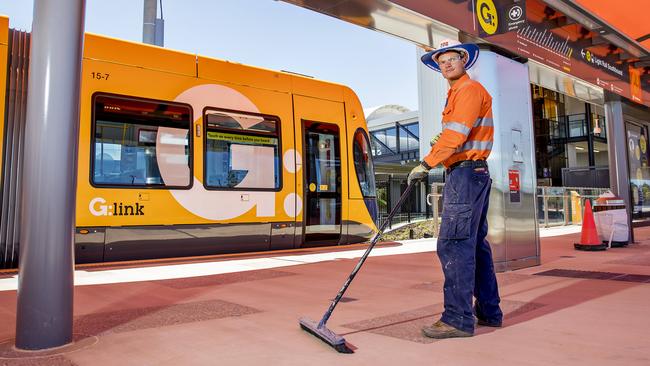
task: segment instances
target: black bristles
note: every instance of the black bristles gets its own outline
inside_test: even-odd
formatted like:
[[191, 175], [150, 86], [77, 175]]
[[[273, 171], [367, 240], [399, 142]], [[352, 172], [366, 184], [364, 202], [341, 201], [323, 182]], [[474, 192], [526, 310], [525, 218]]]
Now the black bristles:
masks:
[[351, 354], [355, 352], [349, 347], [348, 347], [346, 343], [345, 343], [343, 344], [342, 344], [334, 346], [333, 347], [337, 352], [347, 354]]
[[350, 354], [355, 352], [347, 345], [347, 343], [344, 338], [337, 335], [326, 327], [324, 325], [319, 329], [317, 323], [309, 319], [305, 318], [301, 318], [299, 321], [301, 328], [307, 332], [313, 335], [333, 348], [339, 353], [343, 353]]

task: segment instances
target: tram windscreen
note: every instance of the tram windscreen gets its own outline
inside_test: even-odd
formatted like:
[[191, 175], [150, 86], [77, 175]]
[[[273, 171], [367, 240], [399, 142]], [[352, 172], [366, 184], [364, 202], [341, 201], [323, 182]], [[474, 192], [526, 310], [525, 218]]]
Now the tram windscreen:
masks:
[[357, 176], [363, 196], [366, 197], [376, 197], [375, 178], [371, 152], [369, 143], [365, 133], [363, 130], [357, 130], [354, 137], [353, 146], [354, 163]]

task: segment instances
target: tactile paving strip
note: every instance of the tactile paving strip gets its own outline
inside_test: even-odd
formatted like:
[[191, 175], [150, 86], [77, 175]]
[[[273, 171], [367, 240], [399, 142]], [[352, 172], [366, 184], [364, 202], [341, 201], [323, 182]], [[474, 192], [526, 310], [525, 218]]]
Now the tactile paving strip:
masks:
[[247, 315], [260, 312], [260, 310], [234, 303], [218, 300], [205, 301], [177, 304], [169, 306], [153, 307], [120, 310], [112, 312], [108, 312], [85, 315], [75, 319], [74, 326], [75, 332], [97, 335], [105, 333], [116, 333], [175, 325], [180, 324]]
[[254, 281], [283, 277], [295, 275], [295, 273], [273, 270], [255, 270], [249, 271], [205, 276], [183, 278], [155, 281], [158, 284], [176, 289], [178, 289], [215, 286]]
[[[440, 303], [429, 306], [404, 312], [384, 316], [343, 325], [344, 327], [356, 330], [354, 331], [341, 334], [343, 335], [356, 333], [364, 331], [387, 336], [419, 343], [432, 343], [439, 340], [428, 338], [422, 335], [421, 328], [430, 325], [438, 320], [443, 310], [443, 304]], [[506, 300], [501, 300], [501, 306], [506, 324], [506, 326], [508, 321], [521, 315], [535, 310], [547, 305], [531, 302], [525, 302]], [[476, 327], [476, 333], [480, 335], [485, 327]]]

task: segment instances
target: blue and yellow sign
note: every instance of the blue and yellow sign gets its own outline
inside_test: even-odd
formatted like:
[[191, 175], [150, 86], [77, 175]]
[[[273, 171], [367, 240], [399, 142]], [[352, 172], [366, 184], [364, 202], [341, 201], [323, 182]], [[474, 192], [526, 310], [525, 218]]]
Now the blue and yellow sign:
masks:
[[495, 34], [498, 28], [498, 16], [496, 7], [493, 0], [478, 0], [476, 4], [476, 8], [477, 10], [476, 14], [480, 25], [482, 29], [487, 35], [491, 35]]

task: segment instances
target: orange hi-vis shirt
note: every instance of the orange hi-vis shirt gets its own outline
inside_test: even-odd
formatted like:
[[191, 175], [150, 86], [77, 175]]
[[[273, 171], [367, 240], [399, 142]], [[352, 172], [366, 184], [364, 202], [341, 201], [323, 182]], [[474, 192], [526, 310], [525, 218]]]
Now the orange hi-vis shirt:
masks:
[[494, 132], [492, 110], [492, 98], [484, 87], [478, 82], [471, 79], [466, 73], [452, 86], [448, 92], [447, 102], [442, 116], [442, 132], [438, 140], [434, 145], [428, 155], [423, 159], [430, 167], [434, 167], [441, 163], [447, 168], [457, 162], [465, 160], [478, 160], [487, 159], [492, 149]]

